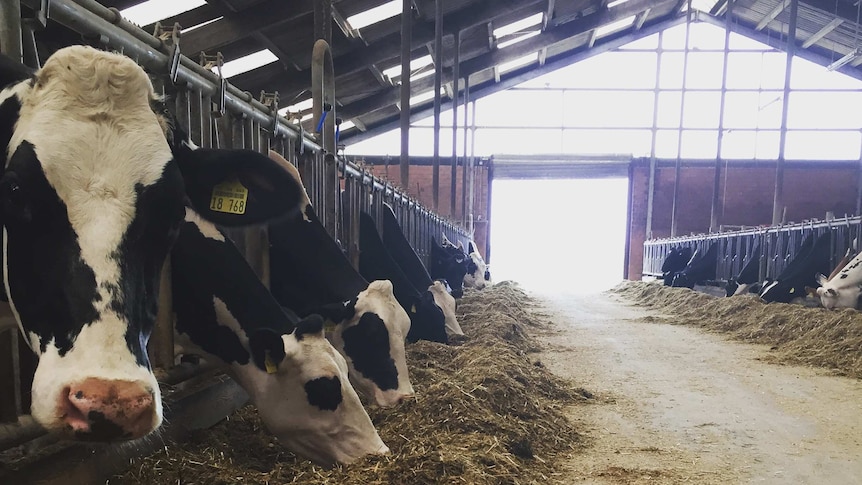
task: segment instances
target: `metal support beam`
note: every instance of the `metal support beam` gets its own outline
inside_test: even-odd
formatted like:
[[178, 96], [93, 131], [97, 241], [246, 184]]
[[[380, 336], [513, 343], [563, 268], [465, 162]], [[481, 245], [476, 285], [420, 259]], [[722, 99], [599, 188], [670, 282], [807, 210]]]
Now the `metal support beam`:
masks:
[[457, 213], [456, 209], [457, 189], [457, 140], [459, 92], [459, 82], [460, 46], [460, 31], [456, 31], [454, 35], [454, 53], [452, 71], [452, 93], [452, 113], [453, 121], [452, 132], [452, 148], [450, 194], [450, 218], [454, 220]]
[[440, 92], [442, 84], [443, 60], [442, 51], [443, 49], [442, 44], [443, 30], [442, 26], [443, 18], [442, 0], [435, 0], [435, 23], [434, 64], [435, 68], [434, 77], [434, 125], [433, 148], [434, 160], [432, 176], [432, 208], [436, 213], [439, 208], [439, 172], [440, 130], [441, 96]]
[[23, 48], [22, 37], [21, 14], [21, 6], [19, 0], [2, 0], [0, 3], [0, 52], [11, 58], [23, 63]]
[[462, 176], [462, 215], [463, 227], [467, 226], [468, 209], [467, 208], [467, 190], [468, 166], [467, 151], [468, 129], [469, 125], [468, 120], [468, 107], [470, 92], [469, 76], [465, 76], [464, 97], [464, 116], [463, 139]]
[[648, 8], [636, 16], [634, 23], [634, 30], [640, 30], [651, 12], [651, 8]]
[[798, 4], [798, 0], [785, 0], [790, 2], [790, 18], [788, 29], [786, 56], [786, 65], [782, 105], [782, 111], [779, 147], [779, 154], [776, 167], [772, 225], [776, 225], [783, 222], [784, 214], [784, 202], [783, 193], [784, 183], [785, 151], [790, 87], [790, 78], [792, 70], [792, 62], [796, 48], [796, 35]]
[[[654, 109], [651, 132], [651, 148], [648, 181], [648, 191], [647, 198], [645, 239], [653, 239], [652, 229], [653, 212], [655, 193], [655, 185], [657, 161], [656, 152], [656, 143], [658, 127], [658, 109]], [[656, 66], [654, 90], [654, 107], [658, 107], [660, 90], [659, 87], [663, 54], [663, 32], [658, 32], [658, 42]]]
[[784, 0], [770, 11], [767, 15], [762, 18], [755, 28], [758, 32], [764, 28], [791, 4], [791, 0]]
[[411, 107], [410, 102], [410, 71], [412, 32], [412, 0], [402, 0], [401, 33], [401, 80], [400, 95], [401, 99], [400, 126], [401, 143], [400, 150], [400, 178], [402, 190], [407, 191], [409, 187], [409, 136]]
[[809, 47], [824, 37], [844, 22], [844, 19], [839, 18], [835, 18], [815, 33], [810, 36], [801, 46], [804, 50]]
[[720, 200], [721, 163], [722, 158], [721, 154], [724, 137], [724, 117], [725, 113], [728, 64], [730, 49], [729, 45], [730, 41], [733, 6], [734, 0], [728, 0], [727, 9], [725, 16], [726, 23], [721, 87], [718, 129], [718, 142], [714, 170], [714, 178], [711, 208], [711, 212], [709, 232], [711, 233], [720, 231], [719, 204], [726, 202]]
[[681, 99], [679, 115], [680, 126], [678, 132], [679, 136], [677, 146], [677, 154], [674, 172], [675, 172], [672, 204], [671, 219], [671, 226], [670, 237], [676, 237], [678, 228], [678, 205], [682, 159], [681, 155], [682, 141], [682, 129], [684, 121], [685, 94], [687, 90], [687, 69], [690, 46], [690, 32], [692, 17], [691, 0], [688, 0], [688, 6], [686, 16], [685, 50], [684, 53], [682, 78]]
[[332, 41], [332, 0], [314, 0], [314, 40], [322, 39], [331, 45]]

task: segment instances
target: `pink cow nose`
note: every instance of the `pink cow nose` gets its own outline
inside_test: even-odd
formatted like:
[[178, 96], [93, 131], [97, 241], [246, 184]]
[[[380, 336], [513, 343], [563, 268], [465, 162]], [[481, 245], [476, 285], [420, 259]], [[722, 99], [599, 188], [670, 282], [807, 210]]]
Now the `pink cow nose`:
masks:
[[65, 423], [72, 431], [77, 439], [92, 441], [105, 441], [135, 439], [143, 436], [152, 431], [156, 422], [154, 415], [156, 410], [152, 391], [140, 383], [120, 380], [106, 380], [94, 378], [89, 378], [68, 387], [68, 392], [60, 397], [61, 412]]

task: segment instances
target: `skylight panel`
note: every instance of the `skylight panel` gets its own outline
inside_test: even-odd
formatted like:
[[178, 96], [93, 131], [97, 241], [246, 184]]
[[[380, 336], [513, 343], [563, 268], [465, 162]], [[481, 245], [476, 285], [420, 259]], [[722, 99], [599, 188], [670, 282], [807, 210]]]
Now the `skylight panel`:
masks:
[[402, 0], [392, 0], [392, 1], [359, 13], [347, 18], [348, 24], [354, 29], [358, 30], [381, 21], [395, 16], [401, 14], [402, 8]]
[[[411, 73], [428, 66], [433, 63], [432, 57], [429, 54], [416, 59], [412, 59], [410, 63], [410, 69]], [[401, 76], [401, 65], [399, 64], [383, 71], [384, 75], [391, 79]], [[430, 75], [427, 73], [433, 73], [433, 69], [419, 74], [411, 75], [411, 79], [416, 79]]]
[[[224, 63], [222, 70], [223, 77], [228, 78], [260, 67], [278, 60], [277, 56], [267, 49], [262, 50], [234, 60]], [[218, 72], [214, 66], [213, 72]]]
[[624, 29], [631, 26], [635, 20], [635, 16], [634, 15], [599, 27], [595, 30], [596, 39]]
[[148, 25], [160, 20], [168, 18], [201, 6], [206, 4], [206, 0], [149, 0], [145, 2], [120, 11], [121, 15], [130, 22], [141, 26]]
[[501, 73], [503, 73], [511, 70], [525, 65], [538, 60], [538, 51], [533, 53], [505, 63], [499, 65], [498, 68]]
[[498, 38], [518, 32], [541, 24], [543, 19], [543, 13], [540, 12], [520, 20], [500, 27], [494, 30], [493, 33], [494, 37]]
[[520, 36], [508, 40], [497, 44], [497, 48], [501, 49], [511, 45], [515, 44], [532, 37], [539, 35], [542, 31], [536, 30]]
[[631, 0], [612, 0], [607, 4], [607, 8], [612, 8], [627, 2]]

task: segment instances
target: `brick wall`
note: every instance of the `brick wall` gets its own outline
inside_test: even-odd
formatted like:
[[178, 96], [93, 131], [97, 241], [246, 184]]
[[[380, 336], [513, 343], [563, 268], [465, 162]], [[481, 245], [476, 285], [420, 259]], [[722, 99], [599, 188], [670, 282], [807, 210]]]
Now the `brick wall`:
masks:
[[[838, 217], [855, 213], [860, 169], [857, 163], [792, 162], [786, 165], [784, 181], [784, 199], [787, 222], [816, 218], [823, 219], [827, 211], [831, 211]], [[745, 162], [730, 165], [726, 171], [722, 165], [719, 188], [720, 200], [719, 225], [771, 225], [775, 182], [775, 163], [763, 162], [751, 163]], [[706, 164], [692, 165], [685, 164], [681, 171], [677, 210], [677, 235], [707, 233], [709, 228], [714, 177], [714, 166]], [[638, 160], [632, 166], [632, 195], [628, 278], [636, 280], [642, 278], [643, 244], [646, 237], [646, 230], [649, 164], [647, 160]], [[670, 235], [674, 180], [674, 167], [672, 163], [659, 163], [656, 173], [653, 215], [653, 237], [666, 237]]]

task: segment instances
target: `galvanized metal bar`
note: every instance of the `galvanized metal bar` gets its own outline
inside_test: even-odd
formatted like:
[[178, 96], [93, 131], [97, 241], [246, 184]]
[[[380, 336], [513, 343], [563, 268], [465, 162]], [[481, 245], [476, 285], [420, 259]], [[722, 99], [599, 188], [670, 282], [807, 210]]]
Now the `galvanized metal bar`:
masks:
[[435, 1], [435, 31], [434, 54], [434, 98], [433, 119], [434, 123], [433, 134], [433, 161], [432, 184], [432, 208], [435, 212], [439, 210], [439, 192], [440, 176], [439, 172], [440, 166], [440, 132], [441, 96], [443, 61], [443, 47], [442, 43], [443, 31], [443, 16], [442, 1]]
[[[452, 145], [451, 174], [450, 187], [451, 191], [450, 196], [450, 218], [455, 219], [457, 212], [456, 208], [457, 186], [457, 144], [458, 122], [459, 86], [460, 44], [460, 30], [454, 31], [454, 55], [452, 71], [452, 91], [453, 95], [452, 104]], [[465, 212], [465, 207], [462, 205], [462, 212]], [[462, 186], [464, 182], [462, 179]]]
[[213, 138], [212, 134], [213, 130], [212, 105], [210, 96], [202, 95], [200, 99], [201, 139], [201, 146], [207, 148], [213, 148]]
[[690, 34], [692, 13], [691, 4], [691, 0], [688, 0], [688, 7], [686, 17], [685, 50], [683, 60], [682, 84], [680, 105], [679, 118], [680, 125], [678, 131], [677, 154], [674, 172], [675, 173], [671, 215], [671, 236], [677, 236], [678, 213], [677, 212], [681, 172], [681, 164], [682, 160], [681, 155], [684, 120], [684, 113], [687, 85], [687, 70], [690, 47]]
[[15, 0], [4, 0], [0, 2], [0, 52], [11, 58], [23, 63], [23, 46], [22, 35], [21, 6], [19, 1]]
[[462, 173], [462, 205], [461, 203], [462, 211], [462, 226], [466, 228], [467, 222], [467, 216], [468, 212], [467, 207], [467, 183], [468, 163], [467, 159], [468, 133], [468, 108], [470, 89], [469, 76], [465, 76], [464, 97], [464, 101], [463, 105], [464, 109], [463, 138]]
[[798, 0], [784, 0], [790, 2], [790, 17], [788, 27], [786, 54], [786, 64], [782, 105], [782, 111], [779, 140], [779, 152], [776, 167], [772, 225], [782, 223], [784, 218], [784, 176], [786, 145], [788, 111], [790, 92], [790, 80], [792, 69], [792, 62], [796, 49], [796, 39], [798, 4]]
[[730, 42], [732, 19], [733, 5], [736, 0], [727, 0], [725, 35], [723, 58], [722, 75], [719, 109], [718, 134], [717, 149], [714, 168], [714, 175], [710, 223], [709, 232], [718, 232], [720, 227], [719, 210], [722, 151], [722, 145], [724, 138], [724, 123], [726, 99], [727, 90], [726, 92], [730, 46]]
[[410, 72], [412, 33], [412, 0], [402, 0], [401, 31], [401, 73], [400, 80], [401, 84], [400, 93], [400, 176], [402, 190], [407, 191], [409, 187], [409, 137], [411, 108], [410, 103], [410, 91], [411, 87]]
[[658, 126], [658, 108], [660, 93], [661, 92], [660, 85], [661, 63], [664, 54], [663, 45], [663, 32], [658, 32], [658, 47], [656, 51], [656, 63], [655, 82], [653, 90], [654, 96], [654, 107], [651, 132], [651, 136], [649, 172], [646, 215], [646, 239], [651, 239], [653, 235], [652, 227], [655, 192], [655, 184], [657, 164], [656, 149], [656, 145]]
[[202, 93], [198, 90], [191, 90], [189, 94], [190, 106], [190, 130], [189, 135], [192, 141], [199, 146], [203, 146], [202, 136], [203, 128], [202, 130], [203, 122], [201, 114], [202, 110]]

